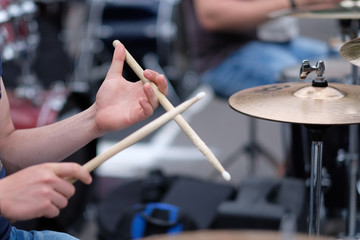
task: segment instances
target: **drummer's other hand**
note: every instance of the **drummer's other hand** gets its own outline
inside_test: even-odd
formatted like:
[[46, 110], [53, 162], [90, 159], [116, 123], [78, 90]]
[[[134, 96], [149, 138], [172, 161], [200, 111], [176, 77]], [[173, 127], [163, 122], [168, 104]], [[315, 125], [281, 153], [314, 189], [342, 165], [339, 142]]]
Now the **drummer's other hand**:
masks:
[[43, 164], [35, 165], [24, 169], [8, 176], [0, 180], [0, 192], [5, 194], [0, 194], [0, 207], [1, 215], [12, 220], [27, 220], [40, 217], [54, 217], [58, 215], [61, 209], [67, 206], [69, 198], [75, 194], [75, 186], [68, 181], [67, 178], [78, 179], [87, 184], [90, 184], [92, 180], [90, 174], [82, 167], [76, 163], [45, 163]]

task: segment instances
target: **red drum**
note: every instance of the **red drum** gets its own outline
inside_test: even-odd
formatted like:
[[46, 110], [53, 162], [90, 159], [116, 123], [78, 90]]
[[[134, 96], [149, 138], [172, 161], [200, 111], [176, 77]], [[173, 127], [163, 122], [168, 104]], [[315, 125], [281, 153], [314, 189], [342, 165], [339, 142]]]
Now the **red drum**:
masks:
[[[16, 91], [19, 91], [19, 88], [12, 91], [8, 91], [8, 95], [10, 106], [11, 111], [11, 115], [16, 129], [20, 129], [37, 127], [42, 126], [53, 123], [57, 120], [59, 112], [63, 107], [66, 101], [68, 92], [65, 89], [57, 91], [56, 90], [46, 91], [41, 91], [32, 98], [31, 99], [19, 97]], [[24, 89], [24, 91], [36, 91], [36, 89]]]

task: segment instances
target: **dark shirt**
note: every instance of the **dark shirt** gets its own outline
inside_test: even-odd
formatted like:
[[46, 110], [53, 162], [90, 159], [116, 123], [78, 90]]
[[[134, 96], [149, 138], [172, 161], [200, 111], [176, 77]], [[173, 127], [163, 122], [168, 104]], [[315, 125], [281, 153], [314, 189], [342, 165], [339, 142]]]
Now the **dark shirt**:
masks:
[[252, 40], [256, 39], [256, 30], [237, 34], [221, 32], [211, 32], [204, 29], [199, 23], [195, 14], [195, 10], [193, 4], [193, 0], [183, 0], [183, 12], [185, 13], [184, 22], [185, 22], [186, 34], [188, 34], [188, 44], [191, 49], [195, 62], [195, 69], [200, 72], [203, 72], [220, 64], [225, 58], [245, 44]]
[[[5, 240], [9, 239], [11, 230], [11, 226], [9, 221], [5, 218], [0, 215], [0, 240]], [[1, 155], [0, 157], [0, 179], [4, 178], [6, 175], [5, 169], [2, 165], [1, 160]], [[0, 77], [2, 74], [2, 70], [1, 57], [0, 60]], [[0, 85], [0, 87], [0, 101], [1, 99], [1, 92], [2, 90]], [[5, 193], [0, 193], [0, 194], [4, 194]]]

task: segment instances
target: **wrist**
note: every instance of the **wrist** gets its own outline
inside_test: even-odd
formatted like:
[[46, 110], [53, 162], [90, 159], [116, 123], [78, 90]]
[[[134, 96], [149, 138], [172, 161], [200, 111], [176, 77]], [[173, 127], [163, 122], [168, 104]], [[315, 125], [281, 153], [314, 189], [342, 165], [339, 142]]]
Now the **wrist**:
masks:
[[103, 131], [99, 126], [96, 113], [97, 112], [96, 108], [96, 104], [94, 104], [88, 108], [87, 111], [89, 111], [90, 114], [89, 114], [91, 122], [90, 127], [90, 131], [92, 138], [97, 138], [102, 136], [106, 134], [106, 131]]

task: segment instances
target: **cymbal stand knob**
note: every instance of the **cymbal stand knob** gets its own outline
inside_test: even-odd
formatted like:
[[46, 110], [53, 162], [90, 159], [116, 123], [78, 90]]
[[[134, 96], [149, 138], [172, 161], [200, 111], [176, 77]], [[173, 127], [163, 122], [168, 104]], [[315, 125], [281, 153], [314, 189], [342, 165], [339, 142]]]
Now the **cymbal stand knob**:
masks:
[[316, 77], [312, 82], [312, 86], [317, 87], [326, 87], [329, 85], [323, 76], [323, 75], [325, 71], [325, 65], [323, 61], [317, 61], [316, 65], [315, 66], [311, 66], [309, 61], [308, 60], [304, 60], [301, 65], [299, 77], [303, 80], [306, 79], [307, 75], [312, 72], [315, 71], [317, 76]]
[[300, 70], [300, 72], [299, 76], [301, 80], [302, 80], [306, 79], [307, 75], [311, 72], [313, 71], [313, 67], [310, 64], [308, 60], [303, 60]]

